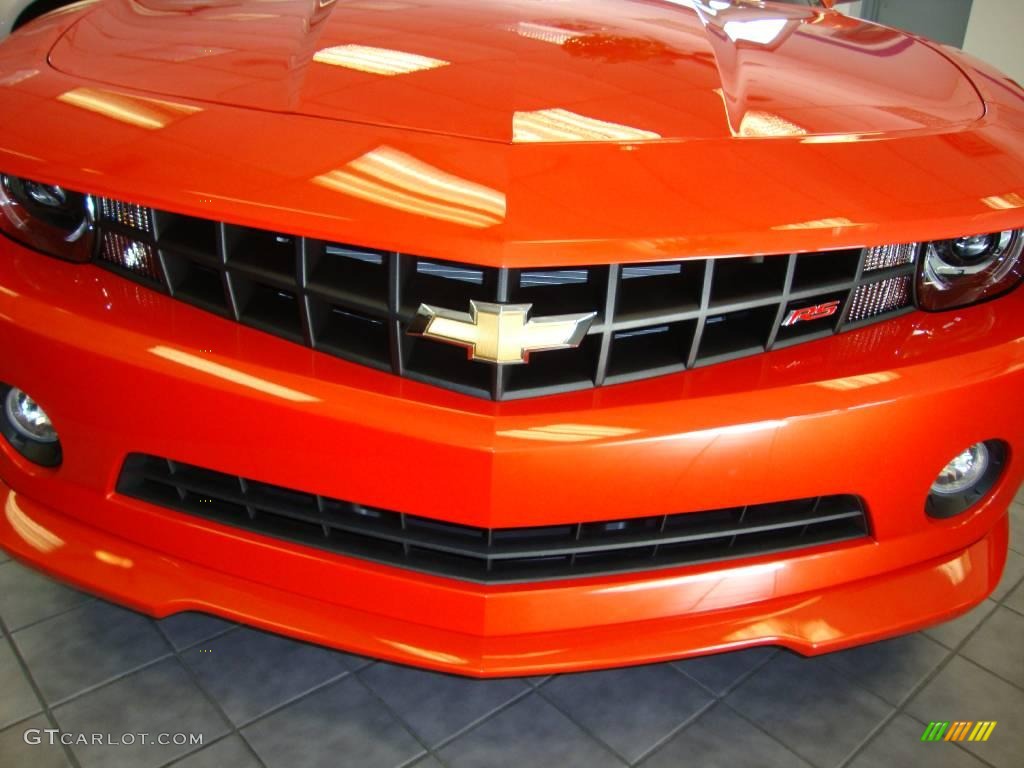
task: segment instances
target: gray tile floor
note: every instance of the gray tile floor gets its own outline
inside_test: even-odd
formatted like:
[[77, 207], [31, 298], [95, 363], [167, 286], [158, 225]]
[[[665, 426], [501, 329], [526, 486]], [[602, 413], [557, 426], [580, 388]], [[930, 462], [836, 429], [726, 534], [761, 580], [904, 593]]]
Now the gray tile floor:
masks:
[[[639, 765], [651, 768], [773, 766], [1014, 766], [1024, 763], [1024, 492], [1013, 507], [1013, 550], [1001, 585], [990, 600], [953, 622], [911, 635], [811, 660], [777, 649], [759, 649], [673, 663], [557, 677], [474, 681], [364, 659], [285, 639], [194, 613], [156, 621], [68, 589], [0, 556], [0, 767], [144, 768], [171, 765], [181, 768], [293, 768], [339, 766], [357, 768], [519, 766], [564, 768]], [[46, 728], [70, 734], [108, 733], [128, 742], [122, 734], [203, 734], [201, 745], [111, 744], [47, 745]], [[989, 743], [920, 743], [925, 723], [941, 719], [997, 720]], [[43, 744], [26, 744], [26, 735], [38, 734]]]

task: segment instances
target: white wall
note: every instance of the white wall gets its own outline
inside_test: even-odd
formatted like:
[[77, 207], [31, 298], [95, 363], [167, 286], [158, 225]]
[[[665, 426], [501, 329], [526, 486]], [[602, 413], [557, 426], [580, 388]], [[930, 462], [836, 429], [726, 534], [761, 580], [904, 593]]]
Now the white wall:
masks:
[[861, 17], [861, 8], [862, 2], [859, 0], [856, 2], [848, 3], [844, 3], [837, 6], [837, 10], [839, 10], [845, 14], [850, 16]]
[[1024, 33], [1024, 0], [974, 0], [966, 35], [964, 50], [994, 65], [1019, 82], [1024, 84], [1024, 51], [1022, 37]]

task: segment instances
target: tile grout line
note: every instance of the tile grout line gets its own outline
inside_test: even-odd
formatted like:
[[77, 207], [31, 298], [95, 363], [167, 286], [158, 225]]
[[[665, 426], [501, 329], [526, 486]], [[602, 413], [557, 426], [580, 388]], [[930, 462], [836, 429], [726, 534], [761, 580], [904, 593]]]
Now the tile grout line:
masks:
[[236, 728], [240, 731], [262, 720], [279, 712], [287, 707], [297, 703], [314, 694], [354, 674], [352, 670], [345, 669], [340, 673], [329, 678], [324, 679], [311, 688], [293, 697], [281, 701], [264, 711], [237, 725]]
[[[235, 724], [212, 695], [208, 693], [186, 661], [178, 654], [174, 654], [195, 682], [205, 697], [213, 701], [215, 707], [232, 728], [228, 733], [210, 743], [216, 743], [233, 734], [238, 735], [250, 752], [256, 754], [241, 731], [259, 722], [276, 714], [288, 706], [295, 704], [349, 676], [355, 676], [359, 670], [366, 668], [368, 663], [354, 670], [345, 670], [339, 674], [321, 682], [293, 698], [279, 703], [267, 710], [239, 725]], [[246, 625], [236, 625], [215, 635], [182, 648], [181, 652], [193, 649], [213, 639], [222, 637], [237, 629], [242, 629]], [[186, 757], [197, 753], [208, 745], [203, 745], [197, 749], [175, 758], [170, 762], [160, 768], [165, 768]], [[260, 765], [265, 765], [257, 754]]]
[[[60, 731], [60, 725], [47, 702], [33, 676], [29, 667], [13, 639], [13, 635], [8, 629], [2, 617], [0, 617], [0, 628], [9, 645], [16, 660], [34, 693], [38, 702], [42, 707], [42, 711], [51, 727]], [[69, 745], [64, 744], [60, 739], [61, 748], [67, 760], [73, 768], [81, 768], [81, 765]], [[14, 726], [39, 713], [35, 713], [12, 724]]]
[[[683, 659], [676, 662], [669, 662], [674, 671], [682, 675], [687, 679], [694, 682], [714, 697], [720, 699], [724, 698], [754, 674], [765, 666], [780, 653], [780, 646], [758, 646], [762, 648], [769, 648], [773, 651], [767, 657], [739, 676], [720, 693], [709, 687], [676, 665], [680, 662], [684, 662], [688, 659]], [[703, 658], [698, 656], [693, 658]]]
[[162, 654], [134, 667], [120, 671], [115, 675], [95, 684], [86, 687], [65, 698], [55, 701], [51, 706], [55, 709], [68, 704], [84, 696], [95, 692], [110, 685], [120, 681], [127, 677], [173, 657], [172, 651]]
[[552, 700], [544, 694], [541, 688], [537, 688], [532, 692], [575, 725], [589, 738], [595, 742], [603, 750], [618, 760], [625, 766], [630, 766], [631, 762], [627, 758], [620, 754], [605, 741], [596, 735], [586, 726], [572, 715], [561, 708]]
[[432, 749], [438, 751], [446, 747], [460, 737], [488, 721], [536, 691], [536, 687], [526, 683], [526, 687], [514, 696], [500, 705], [439, 741]]
[[[588, 736], [597, 741], [615, 756], [622, 760], [628, 765], [637, 765], [648, 758], [676, 735], [694, 722], [717, 702], [720, 698], [717, 693], [679, 669], [675, 665], [678, 660], [662, 662], [674, 672], [695, 685], [710, 696], [710, 700], [645, 751], [635, 761], [631, 761], [607, 745], [605, 741], [563, 709], [552, 699], [540, 692], [540, 688], [554, 679], [557, 675], [548, 678], [534, 688], [545, 701], [583, 730]], [[776, 655], [773, 653], [738, 678], [726, 690], [726, 694], [757, 671]]]
[[[346, 669], [339, 674], [319, 682], [314, 686], [290, 699], [280, 702], [263, 712], [247, 720], [236, 728], [240, 731], [278, 713], [285, 708], [299, 702], [312, 695], [317, 693], [349, 676], [355, 676], [358, 670]], [[369, 665], [364, 665], [361, 669]]]
[[[120, 681], [128, 676], [145, 670], [152, 666], [176, 656], [173, 645], [162, 632], [158, 632], [170, 647], [168, 651], [139, 665], [122, 671], [95, 684], [86, 687], [73, 694], [48, 705], [52, 709], [66, 705], [81, 697], [95, 692]], [[199, 641], [181, 649], [188, 650], [216, 637], [220, 637], [238, 628], [237, 626], [229, 628], [206, 640]], [[13, 646], [15, 646], [13, 635], [8, 632], [7, 636]], [[67, 612], [63, 612], [50, 618], [56, 618]], [[19, 632], [29, 627], [27, 626], [15, 631]], [[35, 622], [32, 626], [36, 626], [43, 622]]]
[[[193, 649], [199, 646], [221, 638], [231, 633], [242, 629], [242, 625], [234, 624], [203, 639], [183, 645], [179, 649], [171, 640], [168, 634], [161, 629], [161, 634], [165, 637], [175, 651], [180, 654]], [[156, 623], [159, 629], [159, 619], [156, 619]]]
[[[777, 744], [788, 753], [809, 764], [811, 763], [789, 746], [781, 741], [761, 725], [748, 717], [742, 712], [733, 707], [726, 699], [733, 692], [762, 669], [782, 652], [781, 647], [773, 647], [775, 651], [763, 661], [741, 676], [723, 690], [720, 695], [712, 691], [715, 698], [715, 703], [719, 704], [750, 725]], [[675, 668], [677, 672], [692, 680], [696, 680], [683, 671]], [[711, 690], [705, 686], [705, 690]], [[649, 758], [649, 754], [643, 759]]]
[[[13, 629], [9, 628], [6, 631], [9, 636], [16, 632], [20, 632], [32, 628], [36, 627], [50, 620], [65, 616], [83, 608], [95, 602], [104, 602], [99, 598], [92, 596], [88, 596], [88, 599], [69, 607], [61, 609], [57, 612], [24, 625], [19, 626]], [[112, 603], [110, 605], [117, 605]]]
[[1017, 615], [1024, 616], [1024, 609], [1019, 609], [1009, 605], [1002, 603], [998, 603], [997, 606], [1005, 608], [1010, 611]]
[[806, 758], [792, 747], [779, 740], [777, 737], [764, 727], [733, 706], [724, 697], [718, 700], [720, 704], [745, 722], [750, 725], [777, 744], [787, 752], [808, 765], [814, 766], [815, 764], [810, 759]]
[[657, 741], [652, 745], [633, 762], [626, 761], [629, 766], [638, 766], [654, 754], [669, 742], [677, 735], [696, 722], [706, 713], [721, 702], [718, 698], [713, 695], [703, 706]]
[[358, 684], [392, 716], [402, 727], [424, 750], [424, 754], [420, 754], [400, 764], [399, 768], [411, 765], [427, 756], [432, 757], [443, 766], [448, 766], [431, 748], [407, 722], [370, 686], [362, 678], [358, 673], [371, 665], [365, 665], [352, 674]]
[[670, 662], [665, 662], [675, 674], [682, 676], [685, 680], [695, 685], [710, 696], [710, 700], [695, 713], [670, 731], [667, 735], [660, 739], [638, 758], [632, 765], [638, 765], [652, 756], [676, 736], [698, 720], [702, 715], [721, 702], [722, 698], [760, 669], [774, 657], [777, 653], [771, 653], [763, 660], [742, 674], [724, 689], [724, 693], [720, 694], [679, 668], [676, 664], [687, 659], [682, 659]]
[[[237, 735], [234, 731], [230, 731], [218, 737], [196, 749], [173, 758], [171, 761], [162, 764], [157, 768], [171, 768], [196, 755], [197, 753], [221, 743]], [[245, 748], [251, 751], [251, 747], [239, 736]]]
[[[836, 768], [846, 768], [861, 754], [889, 723], [893, 722], [900, 714], [904, 714], [907, 706], [957, 657], [971, 661], [960, 655], [960, 651], [989, 620], [996, 610], [994, 610], [983, 619], [953, 648], [948, 650], [946, 657], [934, 669], [915, 685], [880, 723], [866, 735], [864, 739], [838, 764]], [[971, 756], [976, 758], [986, 765], [991, 766], [988, 761], [965, 749]], [[955, 744], [962, 749], [961, 744]]]
[[[226, 738], [232, 735], [237, 735], [245, 747], [261, 768], [267, 768], [264, 762], [240, 732], [238, 728], [219, 703], [206, 689], [202, 684], [197, 675], [181, 656], [181, 654], [159, 622], [154, 620], [154, 625], [158, 632], [171, 647], [173, 656], [202, 695], [214, 708], [229, 727], [229, 731], [220, 738]], [[187, 752], [171, 761], [162, 765], [165, 766], [191, 755], [198, 753], [209, 745], [203, 745], [198, 749]], [[237, 627], [233, 627], [216, 636], [218, 637], [225, 635]], [[192, 648], [209, 640], [200, 640], [199, 642], [188, 648]], [[213, 743], [222, 740], [217, 738]]]

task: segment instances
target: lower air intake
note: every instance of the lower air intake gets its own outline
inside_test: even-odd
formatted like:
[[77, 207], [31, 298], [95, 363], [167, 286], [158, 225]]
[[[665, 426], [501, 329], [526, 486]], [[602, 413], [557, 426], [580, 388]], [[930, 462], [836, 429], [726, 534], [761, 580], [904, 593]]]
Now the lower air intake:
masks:
[[165, 508], [283, 540], [403, 568], [480, 583], [529, 582], [658, 569], [721, 560], [731, 560], [869, 537], [863, 500], [853, 495], [826, 496], [700, 512], [535, 527], [486, 529], [420, 517], [296, 491], [153, 456], [132, 453], [126, 460], [117, 485], [118, 492]]

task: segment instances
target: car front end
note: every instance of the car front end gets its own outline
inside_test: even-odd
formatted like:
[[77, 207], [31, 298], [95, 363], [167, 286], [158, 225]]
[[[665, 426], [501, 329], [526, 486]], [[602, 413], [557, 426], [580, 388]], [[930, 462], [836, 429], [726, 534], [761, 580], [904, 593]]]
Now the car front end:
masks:
[[530, 674], [638, 663], [769, 643], [815, 655], [949, 620], [984, 599], [998, 583], [1008, 548], [1007, 509], [1024, 475], [1018, 455], [1024, 440], [1024, 292], [1024, 95], [1014, 83], [959, 54], [822, 9], [775, 3], [584, 2], [569, 20], [528, 4], [445, 3], [411, 12], [387, 3], [260, 2], [258, 11], [112, 0], [32, 23], [0, 48], [0, 330], [2, 547], [21, 562], [154, 617], [199, 610], [361, 654], [476, 676]]

